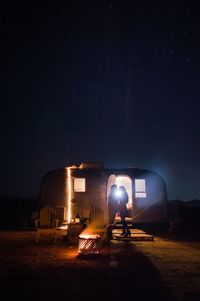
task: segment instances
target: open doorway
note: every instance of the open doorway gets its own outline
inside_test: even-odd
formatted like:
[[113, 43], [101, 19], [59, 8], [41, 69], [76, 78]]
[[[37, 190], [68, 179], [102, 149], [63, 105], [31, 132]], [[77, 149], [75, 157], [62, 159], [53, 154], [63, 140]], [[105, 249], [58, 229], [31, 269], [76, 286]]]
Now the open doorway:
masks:
[[[124, 186], [127, 192], [128, 196], [128, 201], [127, 208], [129, 213], [129, 217], [133, 218], [133, 205], [132, 188], [132, 181], [130, 177], [126, 175], [120, 175], [114, 176], [116, 175], [110, 175], [108, 179], [107, 188], [107, 201], [111, 188], [112, 185], [115, 184], [118, 186], [116, 187], [123, 186]], [[116, 217], [117, 219], [117, 216]]]

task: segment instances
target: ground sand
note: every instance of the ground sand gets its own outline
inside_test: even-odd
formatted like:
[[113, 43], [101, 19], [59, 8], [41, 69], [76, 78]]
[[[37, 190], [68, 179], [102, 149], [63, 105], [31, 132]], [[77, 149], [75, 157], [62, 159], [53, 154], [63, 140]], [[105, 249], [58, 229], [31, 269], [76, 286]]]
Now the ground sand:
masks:
[[15, 299], [24, 300], [57, 300], [55, 299], [72, 300], [159, 300], [163, 301], [168, 300], [200, 300], [200, 243], [196, 241], [190, 242], [174, 240], [168, 237], [155, 236], [154, 241], [142, 242], [121, 242], [113, 241], [108, 244], [103, 246], [101, 256], [94, 258], [81, 258], [77, 257], [77, 245], [69, 244], [60, 234], [56, 244], [49, 238], [44, 237], [37, 245], [35, 242], [35, 231], [0, 231], [0, 279], [2, 300], [11, 300]]

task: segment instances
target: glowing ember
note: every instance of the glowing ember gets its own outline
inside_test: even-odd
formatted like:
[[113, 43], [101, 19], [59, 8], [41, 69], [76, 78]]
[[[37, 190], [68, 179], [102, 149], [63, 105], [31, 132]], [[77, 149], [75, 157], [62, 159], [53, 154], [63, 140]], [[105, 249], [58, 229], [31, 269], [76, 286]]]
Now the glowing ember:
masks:
[[86, 235], [83, 234], [78, 236], [80, 237], [78, 238], [89, 239], [97, 239], [101, 237], [99, 235], [91, 234], [84, 234]]
[[86, 235], [80, 235], [79, 238], [78, 254], [81, 255], [95, 255], [100, 254], [100, 251], [101, 239], [99, 235], [92, 234], [88, 234]]

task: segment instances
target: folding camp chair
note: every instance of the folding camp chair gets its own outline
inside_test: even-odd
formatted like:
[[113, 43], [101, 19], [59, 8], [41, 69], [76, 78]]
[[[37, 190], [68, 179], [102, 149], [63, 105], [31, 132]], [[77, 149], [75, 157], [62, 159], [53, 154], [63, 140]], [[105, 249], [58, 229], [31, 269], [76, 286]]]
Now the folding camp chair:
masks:
[[49, 238], [53, 236], [54, 240], [55, 244], [56, 243], [57, 235], [58, 223], [58, 219], [53, 219], [52, 216], [53, 216], [51, 207], [43, 207], [40, 211], [40, 218], [36, 220], [35, 219], [36, 233], [36, 243], [38, 243], [41, 238], [45, 236]]

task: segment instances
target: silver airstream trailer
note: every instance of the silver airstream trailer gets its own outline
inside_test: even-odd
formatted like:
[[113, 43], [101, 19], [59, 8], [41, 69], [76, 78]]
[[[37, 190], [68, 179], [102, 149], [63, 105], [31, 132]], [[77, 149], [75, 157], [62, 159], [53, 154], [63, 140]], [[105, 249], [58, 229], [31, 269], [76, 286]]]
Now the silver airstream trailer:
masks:
[[54, 213], [61, 223], [64, 221], [69, 224], [76, 218], [76, 216], [89, 222], [96, 221], [104, 228], [108, 223], [108, 197], [112, 184], [119, 186], [123, 185], [126, 189], [129, 199], [128, 203], [129, 217], [133, 219], [134, 224], [147, 225], [159, 225], [167, 223], [167, 192], [165, 183], [161, 176], [153, 171], [136, 168], [106, 169], [102, 163], [86, 162], [76, 166], [69, 166], [65, 168], [53, 170], [47, 173], [42, 179], [40, 189], [40, 207], [49, 206], [54, 209]]

